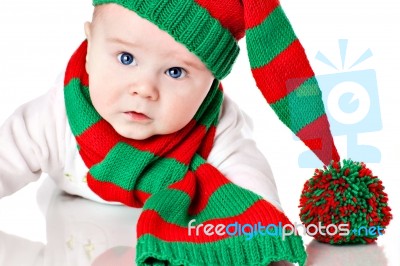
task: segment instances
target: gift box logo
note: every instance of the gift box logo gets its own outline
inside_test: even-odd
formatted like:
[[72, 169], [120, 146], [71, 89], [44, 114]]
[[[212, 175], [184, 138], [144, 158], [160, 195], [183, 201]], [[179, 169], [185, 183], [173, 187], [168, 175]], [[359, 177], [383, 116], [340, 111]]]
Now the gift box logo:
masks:
[[[381, 154], [379, 149], [370, 145], [360, 144], [358, 141], [358, 134], [378, 131], [382, 129], [382, 125], [377, 84], [376, 73], [374, 69], [369, 69], [352, 71], [353, 68], [372, 56], [371, 50], [367, 49], [357, 60], [346, 67], [346, 56], [348, 40], [342, 38], [339, 42], [339, 47], [342, 65], [342, 71], [338, 73], [315, 76], [318, 82], [322, 92], [322, 98], [325, 106], [325, 110], [331, 127], [332, 136], [346, 136], [347, 140], [347, 158], [357, 161], [362, 161], [368, 163], [379, 163], [381, 159]], [[306, 168], [311, 168], [320, 167], [321, 163], [317, 158], [312, 151], [308, 150], [299, 155], [298, 161], [299, 167]], [[339, 70], [323, 53], [317, 52], [316, 59], [325, 64]], [[343, 154], [340, 150], [338, 154]]]

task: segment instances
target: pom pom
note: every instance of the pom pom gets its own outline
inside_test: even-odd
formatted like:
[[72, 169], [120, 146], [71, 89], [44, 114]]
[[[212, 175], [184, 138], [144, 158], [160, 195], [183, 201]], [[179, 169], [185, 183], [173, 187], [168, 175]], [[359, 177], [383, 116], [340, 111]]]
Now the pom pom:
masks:
[[316, 169], [313, 177], [305, 183], [300, 200], [300, 219], [308, 230], [309, 234], [319, 241], [334, 244], [357, 243], [370, 243], [375, 241], [379, 235], [384, 233], [384, 230], [392, 218], [390, 211], [391, 210], [387, 203], [388, 199], [381, 181], [367, 168], [364, 163], [354, 162], [350, 160], [343, 160], [343, 163], [337, 162], [333, 162], [322, 169]]

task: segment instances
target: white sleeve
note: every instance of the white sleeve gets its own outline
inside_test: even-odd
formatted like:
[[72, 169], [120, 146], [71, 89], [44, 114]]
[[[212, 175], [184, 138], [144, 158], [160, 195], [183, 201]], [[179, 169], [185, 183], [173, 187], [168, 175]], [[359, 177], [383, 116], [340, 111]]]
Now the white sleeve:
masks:
[[30, 182], [35, 181], [39, 178], [42, 172], [51, 173], [61, 168], [64, 161], [64, 156], [65, 116], [61, 114], [64, 107], [63, 98], [59, 94], [63, 92], [58, 81], [55, 87], [46, 94], [19, 107], [5, 122], [0, 128], [0, 198], [12, 194], [26, 185]]
[[221, 171], [230, 181], [239, 186], [247, 189], [261, 196], [282, 211], [274, 178], [270, 167], [266, 159], [258, 149], [255, 142], [251, 136], [252, 126], [250, 118], [240, 111], [237, 105], [225, 95], [225, 96], [220, 116], [220, 120], [216, 130], [216, 134], [213, 147], [207, 161]]

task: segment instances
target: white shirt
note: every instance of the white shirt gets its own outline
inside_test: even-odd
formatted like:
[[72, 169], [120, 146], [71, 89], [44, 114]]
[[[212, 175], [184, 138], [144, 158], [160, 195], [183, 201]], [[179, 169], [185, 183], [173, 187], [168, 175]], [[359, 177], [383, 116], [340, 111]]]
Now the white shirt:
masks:
[[[88, 188], [85, 176], [88, 171], [78, 152], [75, 138], [71, 131], [66, 116], [63, 89], [63, 78], [62, 76], [48, 93], [21, 106], [7, 119], [0, 129], [0, 198], [11, 194], [25, 186], [30, 182], [38, 180], [43, 173], [48, 174], [60, 188], [68, 193], [101, 202], [105, 202]], [[236, 104], [225, 95], [213, 147], [207, 161], [222, 172], [230, 181], [259, 195], [277, 207], [281, 209], [275, 182], [267, 160], [257, 148], [255, 143], [251, 136], [251, 119], [241, 112]]]

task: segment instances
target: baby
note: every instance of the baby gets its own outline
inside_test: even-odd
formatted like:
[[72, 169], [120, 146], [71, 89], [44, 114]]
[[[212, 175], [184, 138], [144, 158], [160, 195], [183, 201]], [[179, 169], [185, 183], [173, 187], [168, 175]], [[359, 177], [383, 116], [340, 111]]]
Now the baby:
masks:
[[[182, 0], [166, 1], [114, 1], [94, 0], [95, 9], [92, 22], [85, 24], [86, 39], [71, 57], [63, 78], [49, 93], [22, 106], [0, 128], [0, 198], [9, 195], [46, 173], [66, 192], [103, 203], [122, 204], [143, 209], [137, 224], [136, 264], [140, 265], [157, 264], [186, 265], [267, 265], [275, 261], [288, 261], [304, 265], [306, 257], [301, 238], [295, 235], [287, 236], [284, 240], [279, 236], [267, 234], [266, 226], [291, 224], [281, 209], [275, 183], [267, 162], [252, 140], [246, 135], [248, 119], [229, 98], [224, 97], [220, 82], [230, 71], [239, 51], [237, 41], [246, 34], [249, 38], [248, 45], [250, 61], [257, 84], [280, 118], [293, 130], [315, 120], [319, 113], [303, 109], [309, 115], [296, 124], [280, 112], [283, 98], [313, 74], [307, 62], [298, 66], [300, 74], [293, 70], [276, 70], [284, 65], [281, 55], [304, 57], [302, 48], [292, 31], [277, 1], [205, 1]], [[229, 233], [228, 226], [236, 223], [251, 226], [260, 233], [249, 240], [248, 231]], [[300, 77], [304, 78], [286, 87], [284, 81]], [[275, 27], [277, 22], [287, 33], [281, 34]], [[305, 87], [314, 85], [312, 79]], [[271, 89], [263, 90], [267, 84]], [[259, 46], [269, 46], [262, 50]]]

